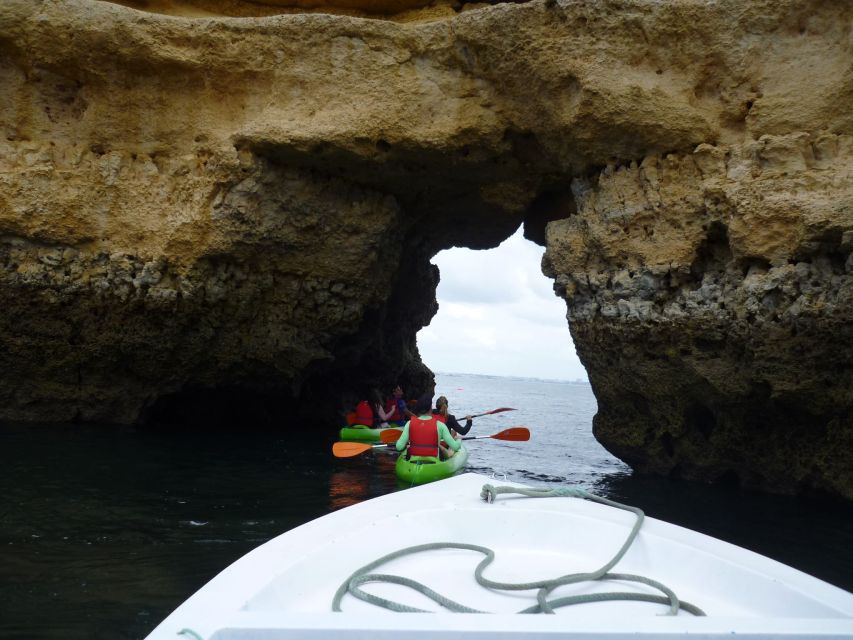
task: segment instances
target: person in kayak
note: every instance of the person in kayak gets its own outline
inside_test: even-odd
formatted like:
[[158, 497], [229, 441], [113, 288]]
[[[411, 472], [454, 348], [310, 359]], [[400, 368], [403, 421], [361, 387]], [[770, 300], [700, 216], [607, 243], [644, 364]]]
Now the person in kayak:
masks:
[[440, 444], [445, 443], [448, 449], [446, 456], [450, 457], [461, 448], [461, 442], [452, 437], [446, 424], [440, 421], [431, 413], [432, 401], [432, 395], [424, 395], [416, 402], [415, 413], [406, 424], [396, 444], [396, 449], [401, 452], [407, 449], [407, 458], [437, 458], [441, 455]]
[[380, 393], [375, 389], [371, 389], [367, 395], [367, 399], [363, 399], [357, 404], [353, 413], [354, 418], [350, 424], [355, 424], [364, 425], [370, 427], [388, 427], [387, 421], [391, 414], [386, 412], [383, 408]]
[[374, 410], [371, 406], [371, 403], [367, 400], [362, 400], [355, 406], [355, 420], [354, 424], [363, 425], [373, 428], [375, 419]]
[[[458, 440], [461, 435], [465, 435], [470, 431], [472, 424], [472, 420], [471, 416], [465, 416], [466, 423], [464, 427], [460, 424], [454, 415], [450, 414], [448, 410], [449, 402], [445, 396], [440, 396], [436, 402], [435, 408], [432, 412], [439, 422], [443, 422], [447, 425], [452, 436]], [[440, 442], [439, 445], [443, 459], [453, 455], [444, 444]]]
[[392, 418], [393, 412], [385, 409], [383, 406], [382, 398], [378, 390], [371, 390], [371, 398], [374, 414], [375, 426], [379, 428], [386, 428], [390, 426], [389, 422]]
[[392, 391], [392, 395], [387, 401], [385, 407], [386, 418], [387, 422], [394, 422], [403, 425], [407, 418], [411, 418], [415, 415], [409, 410], [403, 397], [404, 394], [401, 386], [397, 385]]
[[433, 413], [439, 421], [444, 422], [451, 431], [451, 434], [455, 436], [457, 433], [463, 436], [468, 434], [472, 426], [472, 417], [468, 415], [464, 417], [465, 423], [463, 427], [456, 418], [456, 417], [448, 412], [449, 404], [446, 396], [440, 396], [437, 400]]

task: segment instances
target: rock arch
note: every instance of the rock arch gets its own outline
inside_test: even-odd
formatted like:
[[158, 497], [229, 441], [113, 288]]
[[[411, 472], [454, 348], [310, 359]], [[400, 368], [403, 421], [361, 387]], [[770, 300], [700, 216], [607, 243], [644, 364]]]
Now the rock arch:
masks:
[[248, 397], [272, 420], [325, 405], [349, 390], [355, 377], [382, 385], [399, 377], [421, 386], [431, 377], [416, 355], [415, 334], [435, 310], [432, 255], [447, 246], [494, 247], [523, 223], [529, 236], [547, 245], [544, 269], [567, 304], [571, 330], [600, 402], [595, 435], [637, 469], [704, 479], [736, 476], [743, 484], [781, 491], [817, 490], [852, 498], [851, 351], [853, 192], [851, 9], [846, 2], [659, 2], [628, 0], [599, 4], [543, 0], [384, 20], [320, 13], [222, 19], [164, 16], [105, 2], [7, 0], [0, 9], [0, 303], [0, 419], [130, 422]]

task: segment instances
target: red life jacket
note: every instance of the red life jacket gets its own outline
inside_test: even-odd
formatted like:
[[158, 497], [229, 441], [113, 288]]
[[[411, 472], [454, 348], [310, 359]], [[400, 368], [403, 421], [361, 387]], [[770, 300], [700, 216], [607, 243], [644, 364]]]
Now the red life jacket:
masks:
[[442, 413], [434, 411], [432, 413], [435, 418], [440, 422], [446, 424], [446, 418], [443, 413]]
[[412, 417], [409, 423], [409, 431], [408, 454], [414, 456], [426, 456], [439, 457], [439, 447], [438, 426], [436, 418], [434, 416], [425, 420], [418, 417]]
[[355, 409], [356, 419], [356, 424], [360, 424], [372, 427], [374, 423], [374, 414], [372, 409], [367, 401], [365, 400], [359, 402]]
[[395, 398], [391, 398], [386, 402], [385, 411], [387, 415], [390, 411], [390, 416], [386, 419], [389, 421], [400, 421], [404, 419], [404, 416], [400, 413], [397, 401]]

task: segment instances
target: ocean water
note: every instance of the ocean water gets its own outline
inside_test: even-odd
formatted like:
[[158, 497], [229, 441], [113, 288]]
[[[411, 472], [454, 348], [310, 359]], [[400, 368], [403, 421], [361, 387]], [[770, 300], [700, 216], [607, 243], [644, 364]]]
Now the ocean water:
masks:
[[598, 407], [589, 385], [536, 379], [454, 374], [439, 374], [437, 378], [436, 395], [445, 395], [449, 400], [451, 413], [461, 420], [463, 416], [509, 406], [515, 410], [475, 419], [470, 435], [491, 435], [509, 426], [527, 426], [531, 432], [531, 441], [524, 443], [487, 439], [469, 443], [469, 470], [515, 481], [538, 485], [554, 483], [578, 485], [591, 491], [601, 478], [627, 474], [631, 472], [629, 467], [611, 455], [591, 436], [591, 423]]
[[[282, 532], [347, 505], [397, 490], [392, 453], [380, 449], [355, 458], [335, 459], [330, 453], [339, 425], [317, 432], [259, 432], [240, 424], [230, 433], [162, 433], [119, 428], [60, 425], [5, 425], [0, 434], [0, 639], [142, 638], [185, 599], [238, 557]], [[588, 385], [553, 381], [439, 373], [436, 392], [449, 398], [451, 411], [458, 417], [506, 406], [516, 410], [476, 419], [471, 435], [489, 435], [511, 426], [527, 426], [532, 433], [530, 442], [507, 442], [490, 439], [470, 441], [468, 470], [539, 486], [577, 485], [606, 497], [641, 507], [647, 514], [747, 547], [853, 591], [853, 508], [844, 505], [638, 476], [599, 445], [590, 434], [597, 403]]]

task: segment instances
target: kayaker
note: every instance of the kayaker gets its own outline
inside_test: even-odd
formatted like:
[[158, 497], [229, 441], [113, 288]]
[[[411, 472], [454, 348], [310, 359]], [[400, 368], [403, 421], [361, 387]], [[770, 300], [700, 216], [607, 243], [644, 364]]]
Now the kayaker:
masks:
[[392, 392], [392, 396], [386, 401], [385, 411], [388, 416], [387, 419], [388, 422], [395, 422], [401, 425], [409, 418], [414, 415], [408, 408], [403, 397], [404, 394], [401, 386], [397, 385]]
[[371, 427], [388, 427], [387, 421], [391, 414], [385, 411], [382, 406], [381, 397], [379, 393], [376, 389], [372, 389], [365, 400], [361, 400], [357, 405], [354, 412], [355, 424], [359, 424]]
[[445, 443], [449, 449], [445, 454], [448, 458], [461, 448], [461, 442], [452, 437], [446, 425], [431, 413], [432, 401], [432, 395], [424, 395], [416, 402], [415, 413], [405, 426], [400, 437], [396, 443], [396, 449], [401, 452], [407, 448], [407, 457], [429, 457], [436, 458], [440, 456], [439, 443]]
[[472, 417], [468, 415], [464, 417], [465, 423], [463, 427], [456, 418], [456, 417], [448, 412], [449, 404], [446, 396], [440, 396], [436, 402], [435, 409], [433, 412], [437, 419], [445, 423], [451, 431], [451, 434], [455, 436], [457, 433], [464, 436], [468, 434], [472, 426]]
[[393, 411], [386, 411], [383, 407], [381, 396], [378, 391], [374, 389], [371, 393], [371, 398], [373, 405], [375, 422], [377, 427], [382, 428], [389, 427], [388, 421], [392, 419]]
[[373, 408], [371, 407], [371, 403], [367, 400], [362, 400], [355, 406], [355, 424], [363, 425], [373, 428], [375, 417]]

